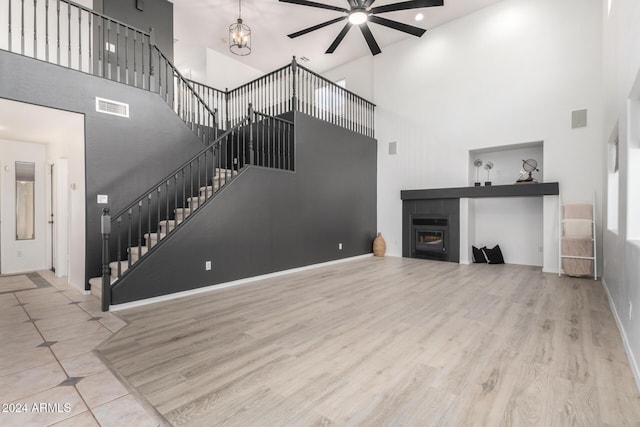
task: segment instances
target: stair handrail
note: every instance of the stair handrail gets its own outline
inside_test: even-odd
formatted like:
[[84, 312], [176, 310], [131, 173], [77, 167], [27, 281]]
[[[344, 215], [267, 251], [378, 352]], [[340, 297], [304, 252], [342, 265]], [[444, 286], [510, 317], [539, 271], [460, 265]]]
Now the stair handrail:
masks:
[[[188, 79], [185, 78], [174, 65], [170, 59], [153, 43], [153, 48], [158, 56], [158, 68], [162, 59], [172, 71], [172, 88], [177, 88], [184, 87], [188, 89], [192, 97], [194, 97], [208, 115], [203, 124], [199, 113], [197, 118], [193, 118], [198, 125], [206, 126], [206, 129], [214, 129], [214, 139], [217, 139], [218, 121], [217, 119], [218, 115], [216, 109], [211, 109], [205, 101], [201, 98]], [[165, 84], [165, 94], [162, 93], [161, 69], [158, 69], [158, 93], [186, 123], [188, 118], [181, 116], [186, 113], [180, 109], [180, 102], [176, 103], [176, 98], [175, 93], [170, 93], [168, 84]], [[202, 141], [207, 145], [208, 141]], [[174, 79], [178, 79], [177, 83]], [[171, 103], [168, 102], [171, 98]]]
[[[226, 184], [230, 182], [248, 165], [294, 171], [294, 134], [292, 121], [256, 112], [250, 104], [247, 115], [232, 128], [224, 132], [211, 144], [200, 150], [114, 215], [110, 216], [108, 211], [103, 211], [102, 222], [103, 251], [102, 259], [103, 310], [108, 310], [112, 291], [110, 265], [113, 261], [109, 255], [110, 247], [115, 249], [117, 269], [117, 279], [130, 272], [132, 265], [144, 260], [146, 256], [166, 241], [168, 236], [185, 221], [192, 212], [210, 201]], [[122, 256], [122, 251], [126, 247], [126, 261]], [[151, 234], [155, 230], [155, 237]]]
[[249, 120], [249, 114], [244, 119], [231, 129], [225, 131], [213, 142], [208, 146], [206, 146], [188, 160], [184, 162], [170, 173], [153, 185], [149, 187], [151, 189], [148, 190], [116, 214], [111, 216], [112, 218], [111, 222], [115, 222], [118, 217], [120, 217], [136, 206], [163, 185], [170, 179], [183, 170], [187, 166], [213, 147], [221, 144], [226, 137], [246, 124]]

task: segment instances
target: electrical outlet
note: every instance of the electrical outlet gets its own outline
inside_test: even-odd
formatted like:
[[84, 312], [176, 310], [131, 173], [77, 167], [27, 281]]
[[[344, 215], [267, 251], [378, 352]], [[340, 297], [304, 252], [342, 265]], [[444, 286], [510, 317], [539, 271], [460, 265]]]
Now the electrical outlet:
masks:
[[210, 261], [206, 261], [205, 264], [205, 269], [206, 271], [210, 271], [212, 268], [212, 262]]
[[342, 243], [338, 243], [338, 249], [341, 250], [343, 249], [343, 247]]
[[633, 308], [632, 303], [633, 302], [629, 301], [628, 306], [628, 316], [629, 320], [632, 320], [632, 310]]

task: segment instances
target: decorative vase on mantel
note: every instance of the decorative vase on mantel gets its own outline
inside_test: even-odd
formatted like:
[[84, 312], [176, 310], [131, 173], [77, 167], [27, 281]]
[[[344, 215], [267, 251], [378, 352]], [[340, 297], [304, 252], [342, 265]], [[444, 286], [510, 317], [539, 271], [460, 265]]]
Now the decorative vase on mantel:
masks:
[[381, 232], [378, 232], [376, 237], [373, 242], [373, 252], [374, 256], [378, 256], [380, 257], [384, 256], [386, 249], [386, 243], [381, 234]]

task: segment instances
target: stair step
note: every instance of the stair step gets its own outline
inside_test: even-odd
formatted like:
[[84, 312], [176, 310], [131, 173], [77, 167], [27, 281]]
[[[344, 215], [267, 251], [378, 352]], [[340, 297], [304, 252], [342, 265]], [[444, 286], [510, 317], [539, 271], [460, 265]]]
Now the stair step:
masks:
[[[118, 275], [118, 261], [114, 261], [109, 264], [112, 281], [118, 278], [117, 273]], [[121, 274], [123, 274], [128, 268], [128, 260], [121, 260], [120, 263]]]
[[194, 210], [198, 208], [205, 201], [204, 197], [190, 197], [186, 199], [190, 210]]
[[163, 233], [162, 231], [159, 233], [148, 233], [144, 234], [144, 237], [146, 241], [146, 245], [151, 247], [155, 246], [158, 242], [160, 240], [167, 236], [165, 235], [168, 233]]
[[165, 235], [169, 233], [167, 232], [173, 231], [180, 222], [176, 222], [175, 220], [161, 220], [163, 221], [159, 221], [160, 232]]
[[[131, 260], [131, 264], [136, 263], [134, 262], [138, 261], [139, 257], [145, 255], [148, 251], [148, 247], [146, 246], [142, 246], [140, 247], [136, 246], [134, 247], [128, 248], [128, 252]], [[138, 254], [139, 250], [140, 248], [140, 254], [139, 252]]]
[[183, 220], [191, 214], [191, 209], [187, 208], [178, 208], [174, 210], [176, 221], [178, 221], [178, 223], [182, 222]]
[[[100, 299], [102, 295], [102, 277], [95, 277], [89, 279], [89, 282], [91, 290], [91, 294], [98, 296]], [[111, 278], [111, 284], [113, 284], [116, 280], [112, 277]]]

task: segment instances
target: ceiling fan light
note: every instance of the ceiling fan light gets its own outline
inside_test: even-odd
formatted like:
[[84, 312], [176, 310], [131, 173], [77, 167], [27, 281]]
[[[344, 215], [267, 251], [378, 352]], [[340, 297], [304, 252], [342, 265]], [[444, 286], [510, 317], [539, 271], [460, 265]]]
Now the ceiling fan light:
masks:
[[361, 10], [354, 10], [349, 14], [348, 19], [351, 24], [356, 25], [360, 25], [366, 22], [368, 18], [368, 17], [367, 13]]

